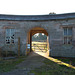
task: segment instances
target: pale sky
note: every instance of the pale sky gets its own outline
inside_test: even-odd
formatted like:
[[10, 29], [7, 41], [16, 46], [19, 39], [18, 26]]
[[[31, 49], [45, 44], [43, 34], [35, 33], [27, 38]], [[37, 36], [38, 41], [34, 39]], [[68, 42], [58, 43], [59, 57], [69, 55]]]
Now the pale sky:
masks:
[[42, 15], [49, 14], [51, 12], [55, 12], [57, 14], [66, 13], [70, 13], [75, 12], [75, 0], [0, 0], [0, 14], [7, 14], [22, 15]]

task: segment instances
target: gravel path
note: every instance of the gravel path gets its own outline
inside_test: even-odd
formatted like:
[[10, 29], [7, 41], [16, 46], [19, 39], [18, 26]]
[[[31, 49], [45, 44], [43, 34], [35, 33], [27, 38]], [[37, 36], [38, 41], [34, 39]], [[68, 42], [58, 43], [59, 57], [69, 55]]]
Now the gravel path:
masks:
[[40, 55], [36, 52], [31, 52], [27, 58], [25, 59], [26, 60], [21, 63], [15, 66], [19, 68], [17, 69], [16, 69], [10, 72], [0, 73], [0, 75], [36, 75], [33, 73], [29, 73], [30, 71], [36, 68], [38, 68], [44, 65], [43, 61], [45, 58]]

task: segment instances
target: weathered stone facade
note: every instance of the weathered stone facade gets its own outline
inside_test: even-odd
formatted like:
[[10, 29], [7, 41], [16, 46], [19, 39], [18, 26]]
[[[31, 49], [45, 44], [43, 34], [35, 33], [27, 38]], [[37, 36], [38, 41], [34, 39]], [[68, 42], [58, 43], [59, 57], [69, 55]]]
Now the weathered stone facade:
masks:
[[[20, 47], [21, 45], [20, 51], [22, 55], [26, 55], [26, 45], [28, 37], [28, 32], [34, 28], [38, 27], [41, 28], [45, 29], [47, 31], [49, 39], [49, 47], [51, 48], [50, 55], [50, 56], [54, 56], [67, 57], [75, 57], [75, 14], [73, 13], [69, 14], [65, 14], [57, 15], [59, 14], [49, 15], [45, 15], [47, 16], [43, 15], [39, 16], [40, 15], [34, 16], [23, 16], [7, 15], [0, 15], [0, 46], [1, 50], [11, 50], [15, 52], [16, 54], [18, 51], [18, 37], [20, 37]], [[65, 45], [63, 42], [64, 39], [63, 34], [63, 27], [72, 27], [72, 44], [68, 45]], [[6, 29], [11, 29], [11, 28], [15, 29], [15, 37], [14, 42], [15, 40], [14, 44], [10, 44], [8, 46], [5, 42], [6, 33]]]

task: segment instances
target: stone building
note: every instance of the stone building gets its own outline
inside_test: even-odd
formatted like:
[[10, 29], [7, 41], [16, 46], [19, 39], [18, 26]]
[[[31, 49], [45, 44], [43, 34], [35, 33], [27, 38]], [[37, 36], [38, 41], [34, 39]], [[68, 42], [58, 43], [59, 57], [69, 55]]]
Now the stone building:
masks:
[[[41, 15], [5, 15], [1, 14], [0, 17], [0, 48], [2, 51], [7, 50], [9, 51], [10, 50], [15, 52], [16, 54], [18, 51], [18, 38], [20, 38], [20, 54], [25, 55], [29, 52], [31, 51], [31, 40], [32, 36], [33, 35], [37, 33], [43, 33], [47, 35], [49, 44], [49, 49], [48, 47], [49, 51], [51, 48], [50, 54], [49, 52], [50, 56], [68, 57], [75, 57], [75, 13], [67, 13], [65, 14], [57, 14]], [[30, 49], [27, 49], [28, 44], [30, 47], [29, 47]]]

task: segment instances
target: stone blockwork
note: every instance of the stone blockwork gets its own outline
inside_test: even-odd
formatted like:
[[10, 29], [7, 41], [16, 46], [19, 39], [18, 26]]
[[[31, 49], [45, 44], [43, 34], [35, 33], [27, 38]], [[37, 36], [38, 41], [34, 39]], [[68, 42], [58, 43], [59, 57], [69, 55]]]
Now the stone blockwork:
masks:
[[[26, 49], [27, 51], [26, 46], [26, 45], [28, 41], [27, 42], [28, 38], [28, 32], [33, 28], [39, 27], [45, 29], [47, 31], [49, 39], [49, 46], [51, 50], [50, 52], [50, 56], [54, 56], [67, 57], [75, 57], [75, 19], [66, 19], [68, 20], [64, 19], [57, 19], [55, 20], [36, 20], [38, 21], [34, 20], [0, 20], [0, 47], [2, 51], [4, 50], [6, 50], [15, 51], [13, 52], [18, 53], [18, 37], [20, 37], [20, 52], [22, 55], [26, 55]], [[70, 45], [64, 45], [63, 42], [63, 27], [69, 27], [69, 26], [73, 28], [72, 44]], [[7, 28], [11, 29], [11, 28], [15, 29], [15, 43], [13, 44], [7, 45], [5, 42], [6, 33], [6, 29], [9, 29]]]

